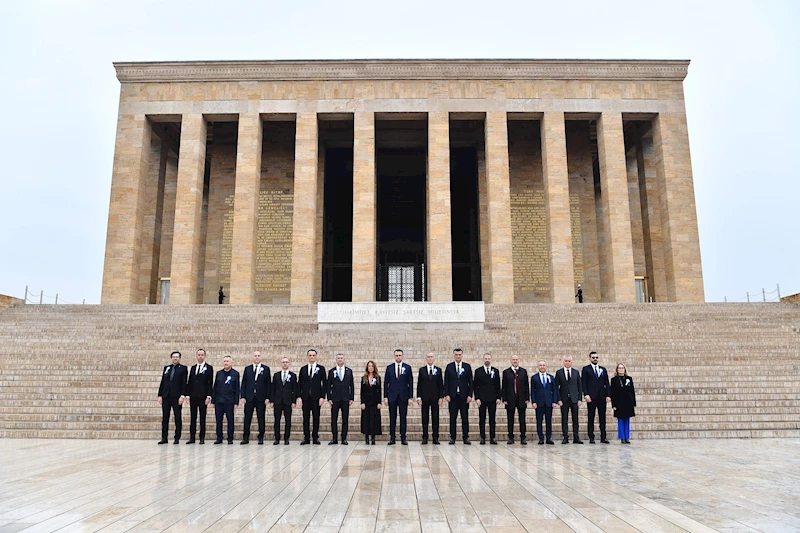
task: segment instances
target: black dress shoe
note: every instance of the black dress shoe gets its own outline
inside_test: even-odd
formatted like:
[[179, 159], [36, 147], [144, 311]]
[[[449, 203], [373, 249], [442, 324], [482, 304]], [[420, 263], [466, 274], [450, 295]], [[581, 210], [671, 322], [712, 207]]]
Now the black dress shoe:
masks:
[[173, 444], [175, 445], [179, 444], [179, 439], [175, 438]]
[[589, 441], [590, 444], [595, 444], [595, 440], [594, 438], [590, 438]]
[[464, 438], [463, 440], [463, 444], [467, 445], [471, 445], [469, 438]]
[[434, 439], [433, 437], [433, 441], [432, 441], [434, 445], [438, 445], [440, 444], [439, 439], [435, 437]]
[[309, 445], [310, 443], [309, 439], [303, 439], [305, 440], [301, 441], [300, 445]]
[[527, 440], [523, 438], [522, 440], [521, 438], [521, 442], [520, 440], [521, 445], [526, 445], [528, 444]]
[[625, 439], [623, 442], [626, 444], [631, 444], [630, 440], [629, 439]]
[[370, 440], [371, 440], [371, 445], [375, 445], [376, 443], [375, 436], [372, 436]]
[[498, 443], [495, 439], [491, 439], [490, 442], [491, 445], [497, 445]]
[[483, 445], [485, 445], [486, 441], [485, 442], [485, 438], [481, 438], [480, 440], [480, 444]]
[[421, 442], [422, 445], [426, 445], [428, 443], [428, 439], [427, 438], [423, 438]]
[[541, 437], [538, 441], [538, 445], [544, 445], [544, 439], [542, 438]]
[[346, 439], [342, 439], [342, 445], [348, 445], [348, 441]]
[[388, 445], [395, 445], [396, 443], [396, 441], [394, 437], [390, 438], [387, 444]]
[[555, 444], [551, 439], [547, 439], [546, 442], [546, 444], [550, 445], [554, 445]]
[[194, 444], [195, 442], [195, 440], [193, 439], [191, 439], [187, 441], [186, 444]]
[[408, 445], [407, 439], [405, 437], [401, 437], [401, 445]]
[[219, 445], [217, 444], [222, 444], [223, 442], [223, 440], [222, 439], [218, 439], [212, 444]]
[[606, 444], [610, 444], [610, 442], [606, 439], [601, 439], [601, 443]]
[[290, 443], [288, 439], [287, 438], [284, 442], [284, 445], [289, 445]]
[[321, 445], [321, 441], [320, 443], [319, 439], [314, 439], [313, 442], [314, 445]]
[[562, 441], [562, 444], [568, 444], [569, 442], [568, 438], [564, 438]]
[[513, 445], [514, 443], [514, 439], [510, 438], [507, 440], [507, 444], [509, 445]]
[[264, 443], [264, 439], [263, 437], [259, 437], [258, 441], [258, 445], [263, 445]]
[[228, 440], [228, 445], [232, 445], [233, 444], [233, 440], [231, 439]]
[[573, 439], [573, 444], [584, 444], [584, 442], [582, 440], [578, 439]]
[[169, 442], [165, 439], [163, 439], [158, 442], [159, 445], [168, 443]]
[[280, 442], [279, 439], [275, 439], [273, 442], [273, 445], [279, 445]]
[[200, 439], [199, 442], [200, 445], [203, 445], [204, 443], [204, 439]]
[[329, 441], [328, 445], [334, 445], [338, 444], [338, 440], [336, 439], [331, 439], [333, 440]]
[[240, 442], [240, 445], [245, 445], [249, 444], [249, 440], [245, 439]]
[[449, 445], [454, 445], [455, 443], [455, 439], [451, 438], [449, 441]]

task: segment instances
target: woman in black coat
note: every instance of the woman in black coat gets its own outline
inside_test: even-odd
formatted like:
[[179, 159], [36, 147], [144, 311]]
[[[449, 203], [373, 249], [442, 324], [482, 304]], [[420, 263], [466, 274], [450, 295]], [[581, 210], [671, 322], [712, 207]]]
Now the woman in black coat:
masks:
[[366, 366], [365, 373], [362, 378], [361, 383], [360, 401], [361, 405], [361, 433], [365, 435], [365, 444], [375, 444], [375, 435], [381, 435], [381, 417], [380, 412], [382, 396], [381, 380], [374, 362], [370, 360]]
[[627, 374], [627, 370], [624, 364], [619, 363], [616, 368], [615, 376], [611, 379], [610, 386], [610, 393], [612, 406], [614, 415], [618, 420], [618, 438], [625, 444], [630, 444], [630, 418], [635, 416], [636, 397], [633, 381]]

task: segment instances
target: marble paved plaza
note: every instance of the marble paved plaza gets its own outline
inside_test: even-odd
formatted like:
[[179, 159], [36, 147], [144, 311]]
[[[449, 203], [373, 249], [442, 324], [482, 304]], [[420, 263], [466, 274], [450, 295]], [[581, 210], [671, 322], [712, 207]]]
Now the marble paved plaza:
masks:
[[252, 445], [158, 445], [151, 441], [73, 440], [0, 440], [0, 532], [41, 531], [300, 532], [479, 532], [613, 532], [800, 531], [800, 464], [797, 439], [634, 441], [632, 445], [600, 445], [510, 446], [450, 445], [368, 446], [354, 440], [348, 446]]

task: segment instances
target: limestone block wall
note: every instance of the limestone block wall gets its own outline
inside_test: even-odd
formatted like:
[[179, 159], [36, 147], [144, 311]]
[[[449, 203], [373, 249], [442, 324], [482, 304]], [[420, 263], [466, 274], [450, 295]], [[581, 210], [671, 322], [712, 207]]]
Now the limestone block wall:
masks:
[[260, 192], [259, 190], [258, 232], [256, 244], [256, 303], [267, 304], [278, 304], [289, 303], [291, 278], [292, 230], [294, 183], [295, 145], [295, 122], [276, 122], [266, 121], [264, 125]]

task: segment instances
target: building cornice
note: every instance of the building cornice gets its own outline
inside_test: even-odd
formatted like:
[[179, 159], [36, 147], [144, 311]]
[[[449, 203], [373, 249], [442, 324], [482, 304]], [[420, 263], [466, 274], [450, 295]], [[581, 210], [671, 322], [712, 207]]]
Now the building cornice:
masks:
[[198, 61], [176, 62], [114, 62], [117, 78], [121, 83], [194, 82], [223, 81], [328, 81], [351, 80], [630, 80], [659, 80], [682, 81], [687, 75], [689, 60], [494, 60], [462, 59], [458, 60], [289, 60], [267, 61]]

